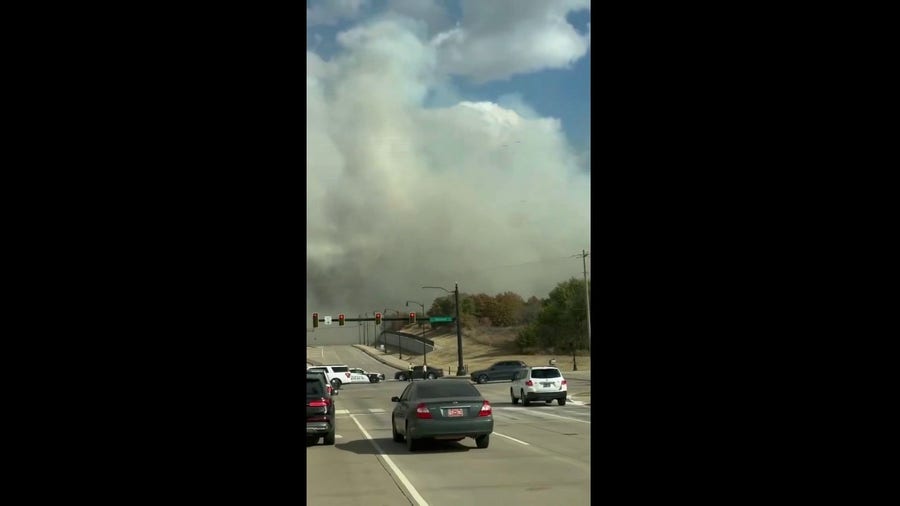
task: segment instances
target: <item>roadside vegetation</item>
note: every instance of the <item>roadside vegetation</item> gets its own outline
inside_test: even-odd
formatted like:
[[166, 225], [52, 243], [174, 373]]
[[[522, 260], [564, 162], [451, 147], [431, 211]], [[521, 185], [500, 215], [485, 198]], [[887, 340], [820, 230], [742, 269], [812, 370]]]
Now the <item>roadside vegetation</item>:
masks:
[[[526, 300], [518, 294], [509, 291], [494, 295], [460, 293], [460, 315], [464, 362], [470, 371], [489, 366], [498, 360], [522, 360], [532, 365], [544, 365], [555, 359], [557, 366], [567, 370], [589, 370], [590, 366], [584, 281], [573, 278], [558, 284], [544, 300], [533, 296]], [[456, 373], [457, 355], [455, 323], [428, 323], [428, 316], [455, 316], [454, 295], [437, 298], [425, 315], [418, 314], [419, 323], [415, 325], [395, 325], [385, 330], [402, 330], [416, 335], [424, 330], [426, 336], [435, 342], [436, 350], [428, 355], [428, 364], [440, 367], [453, 366], [444, 373]], [[421, 355], [412, 354], [410, 360], [421, 364]]]

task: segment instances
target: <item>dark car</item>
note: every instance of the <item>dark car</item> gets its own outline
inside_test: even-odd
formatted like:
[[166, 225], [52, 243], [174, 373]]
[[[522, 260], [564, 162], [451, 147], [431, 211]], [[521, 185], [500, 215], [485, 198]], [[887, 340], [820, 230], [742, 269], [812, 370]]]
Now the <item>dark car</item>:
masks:
[[[444, 375], [443, 369], [430, 366], [427, 366], [427, 372], [424, 372], [423, 366], [419, 365], [420, 366], [414, 366], [412, 370], [412, 379], [434, 379], [445, 376]], [[405, 381], [410, 378], [410, 372], [401, 370], [395, 373], [395, 379], [401, 381]]]
[[328, 392], [329, 385], [323, 380], [320, 374], [307, 373], [306, 388], [307, 393], [306, 402], [307, 432], [307, 445], [313, 445], [317, 443], [319, 438], [323, 438], [324, 444], [332, 446], [335, 442], [335, 409], [333, 396], [337, 394], [336, 390], [333, 394]]
[[467, 437], [473, 437], [478, 448], [487, 448], [494, 425], [491, 405], [471, 383], [446, 378], [435, 381], [418, 382], [410, 383], [399, 397], [395, 396], [390, 399], [397, 403], [392, 413], [392, 433], [394, 442], [406, 442], [409, 452], [417, 449], [421, 441], [426, 439], [459, 441]]
[[331, 395], [335, 392], [335, 388], [328, 382], [327, 375], [321, 370], [307, 369], [307, 375], [312, 374], [319, 376], [326, 385], [326, 389], [329, 395]]
[[521, 361], [501, 361], [494, 364], [487, 369], [472, 372], [470, 376], [472, 381], [482, 384], [491, 381], [511, 381], [514, 374], [521, 369], [529, 366]]

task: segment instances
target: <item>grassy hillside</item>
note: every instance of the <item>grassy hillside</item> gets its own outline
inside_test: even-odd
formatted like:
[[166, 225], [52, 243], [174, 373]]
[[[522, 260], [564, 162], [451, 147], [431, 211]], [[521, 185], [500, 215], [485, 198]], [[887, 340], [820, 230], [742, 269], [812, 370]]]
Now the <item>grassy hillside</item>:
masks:
[[[505, 360], [521, 360], [530, 365], [547, 365], [549, 360], [555, 358], [557, 367], [564, 371], [573, 371], [572, 355], [561, 354], [536, 354], [532, 355], [520, 354], [514, 342], [520, 327], [480, 327], [462, 331], [463, 361], [470, 371], [485, 368], [498, 361]], [[425, 336], [435, 342], [436, 350], [428, 354], [428, 365], [444, 368], [446, 374], [455, 374], [458, 361], [457, 340], [455, 328], [441, 328], [434, 330], [426, 331]], [[577, 370], [582, 371], [590, 370], [590, 358], [585, 350], [576, 355]], [[409, 360], [416, 364], [422, 364], [422, 354], [412, 354]], [[409, 326], [401, 330], [418, 335], [420, 331], [416, 326]], [[408, 354], [404, 351], [403, 358], [407, 359]], [[396, 347], [392, 352], [396, 354]]]

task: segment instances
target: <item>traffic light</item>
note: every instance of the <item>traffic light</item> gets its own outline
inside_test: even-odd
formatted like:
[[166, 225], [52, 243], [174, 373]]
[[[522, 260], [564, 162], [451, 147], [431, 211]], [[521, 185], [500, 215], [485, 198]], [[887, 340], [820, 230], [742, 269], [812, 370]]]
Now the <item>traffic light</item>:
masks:
[[381, 324], [382, 316], [383, 315], [379, 312], [376, 312], [375, 315], [375, 324], [377, 325]]
[[338, 317], [339, 321], [339, 325], [342, 326], [345, 324], [345, 315], [343, 314], [339, 314]]
[[315, 311], [312, 315], [313, 324], [313, 328], [317, 328], [318, 327], [319, 317], [318, 319], [319, 314], [316, 312]]
[[409, 315], [409, 323], [411, 324], [415, 324], [416, 322], [416, 313], [414, 312], [410, 312]]

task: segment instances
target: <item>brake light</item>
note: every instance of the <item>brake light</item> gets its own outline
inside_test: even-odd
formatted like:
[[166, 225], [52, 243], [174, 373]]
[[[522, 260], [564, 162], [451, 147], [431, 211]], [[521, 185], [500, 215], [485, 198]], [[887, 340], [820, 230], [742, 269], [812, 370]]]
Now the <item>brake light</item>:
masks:
[[331, 403], [331, 399], [325, 398], [319, 398], [321, 399], [310, 401], [308, 404], [309, 407], [326, 407], [330, 405]]
[[488, 400], [484, 400], [481, 408], [479, 412], [478, 416], [490, 416], [492, 413], [492, 409], [490, 404]]
[[529, 379], [525, 383], [525, 385], [530, 387], [534, 385], [533, 381]]
[[326, 385], [327, 391], [327, 392], [329, 395], [333, 395], [333, 387], [330, 385]]
[[567, 382], [564, 378], [561, 383], [561, 385], [567, 385]]
[[431, 419], [432, 416], [425, 403], [421, 403], [417, 405], [416, 414], [417, 418], [422, 419]]

